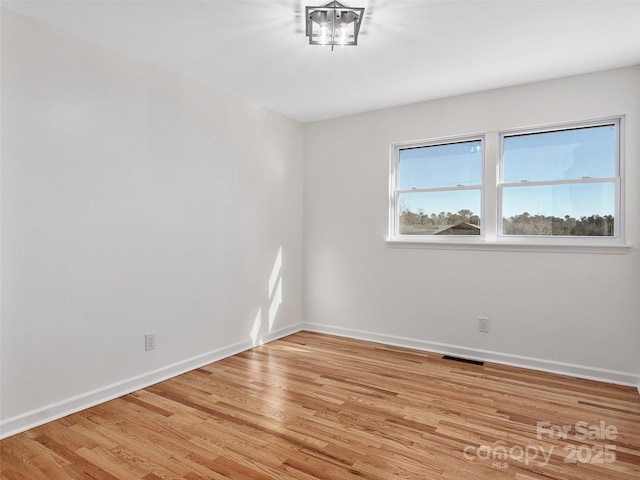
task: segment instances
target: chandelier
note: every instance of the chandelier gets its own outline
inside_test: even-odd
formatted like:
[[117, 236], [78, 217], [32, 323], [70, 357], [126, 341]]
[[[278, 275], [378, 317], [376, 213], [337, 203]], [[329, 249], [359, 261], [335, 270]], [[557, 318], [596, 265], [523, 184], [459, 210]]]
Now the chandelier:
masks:
[[309, 38], [309, 43], [313, 45], [331, 45], [332, 51], [334, 46], [357, 45], [357, 40], [364, 11], [364, 8], [354, 8], [348, 7], [336, 1], [333, 1], [324, 6], [314, 7], [306, 6], [306, 34]]

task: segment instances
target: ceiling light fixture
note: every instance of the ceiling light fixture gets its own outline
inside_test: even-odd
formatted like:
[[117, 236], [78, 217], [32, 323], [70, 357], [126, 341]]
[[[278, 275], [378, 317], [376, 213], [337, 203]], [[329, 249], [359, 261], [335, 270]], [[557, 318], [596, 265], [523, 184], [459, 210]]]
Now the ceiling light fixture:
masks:
[[336, 1], [333, 1], [324, 6], [314, 7], [306, 6], [306, 34], [309, 38], [310, 45], [331, 45], [332, 51], [334, 46], [357, 45], [357, 40], [364, 11], [364, 8], [354, 8], [348, 7]]

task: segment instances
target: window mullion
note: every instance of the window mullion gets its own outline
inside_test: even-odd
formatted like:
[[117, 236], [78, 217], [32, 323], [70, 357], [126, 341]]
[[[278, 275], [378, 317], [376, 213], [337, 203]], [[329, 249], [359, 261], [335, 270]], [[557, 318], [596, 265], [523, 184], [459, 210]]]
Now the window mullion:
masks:
[[485, 137], [483, 164], [484, 182], [482, 209], [483, 229], [486, 241], [495, 241], [497, 237], [498, 223], [498, 207], [499, 159], [500, 152], [499, 143], [499, 136], [497, 132], [488, 132]]

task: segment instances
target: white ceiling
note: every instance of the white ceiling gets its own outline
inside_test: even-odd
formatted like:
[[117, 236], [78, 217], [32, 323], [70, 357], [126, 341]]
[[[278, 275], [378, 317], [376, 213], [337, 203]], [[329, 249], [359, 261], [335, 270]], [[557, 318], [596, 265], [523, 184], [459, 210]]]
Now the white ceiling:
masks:
[[312, 121], [516, 84], [631, 65], [640, 64], [640, 0], [602, 0], [598, 1], [478, 0], [343, 0], [346, 5], [366, 8], [358, 47], [335, 48], [309, 45], [304, 33], [304, 5], [324, 5], [330, 0], [227, 0], [113, 1], [77, 0], [1, 1], [5, 7], [144, 62], [154, 64], [248, 99], [302, 122]]

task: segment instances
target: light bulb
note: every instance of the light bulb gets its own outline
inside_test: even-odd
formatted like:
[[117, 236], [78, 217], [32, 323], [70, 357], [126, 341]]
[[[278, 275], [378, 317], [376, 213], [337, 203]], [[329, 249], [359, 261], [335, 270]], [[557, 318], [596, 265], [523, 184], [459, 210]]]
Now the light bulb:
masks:
[[319, 35], [319, 43], [325, 45], [329, 42], [328, 41], [330, 35], [330, 31], [328, 27], [327, 23], [321, 23], [320, 26], [318, 33]]
[[349, 36], [349, 31], [346, 23], [341, 23], [337, 33], [338, 41], [339, 44], [344, 45], [348, 42]]

